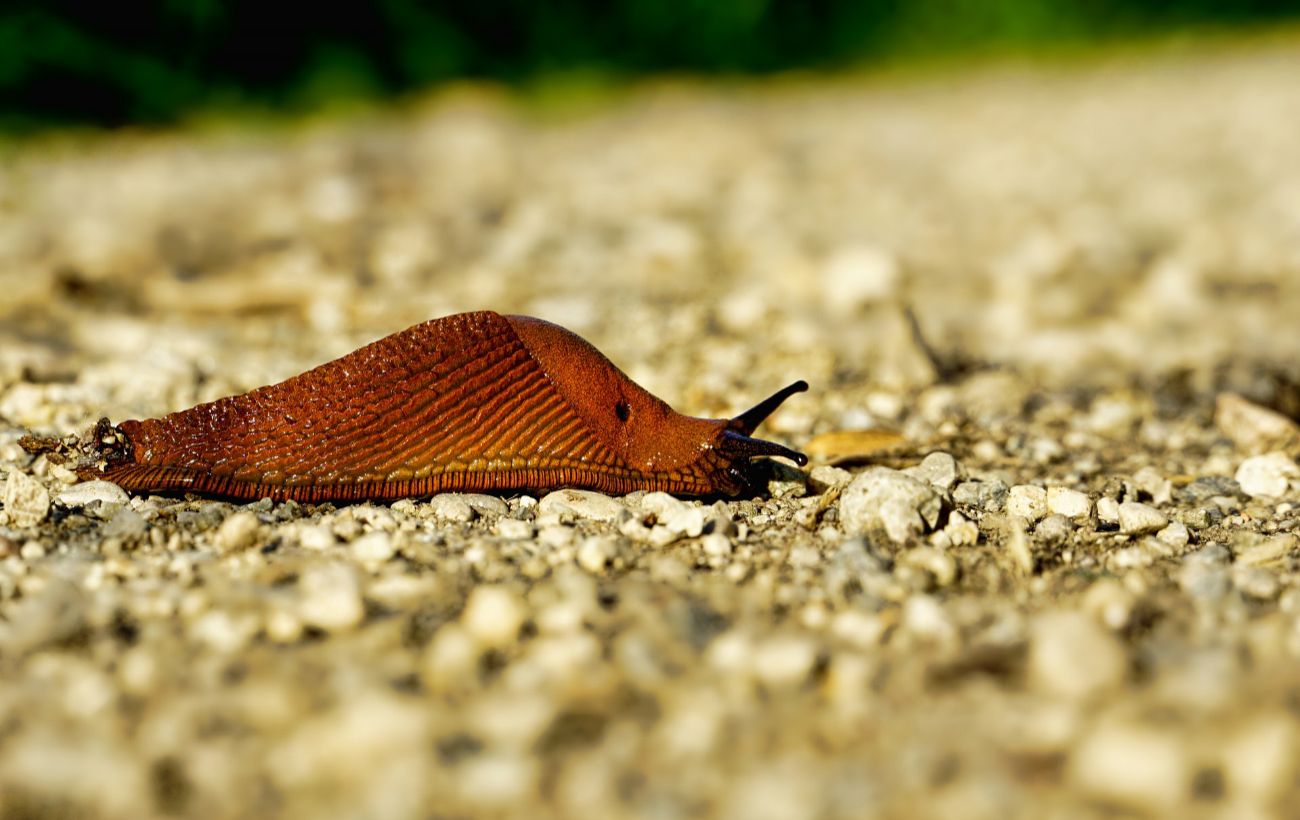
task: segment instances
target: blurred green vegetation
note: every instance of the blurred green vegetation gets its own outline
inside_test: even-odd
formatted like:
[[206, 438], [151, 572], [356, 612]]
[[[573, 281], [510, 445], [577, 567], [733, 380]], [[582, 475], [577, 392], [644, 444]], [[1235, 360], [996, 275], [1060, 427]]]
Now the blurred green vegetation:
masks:
[[1042, 49], [1198, 28], [1255, 25], [1300, 17], [1300, 0], [1184, 0], [1175, 3], [1134, 0], [600, 0], [478, 0], [472, 3], [387, 0], [335, 5], [253, 0], [131, 0], [98, 4], [75, 0], [6, 0], [0, 7], [0, 128], [23, 130], [70, 124], [113, 125], [166, 122], [199, 110], [303, 110], [340, 100], [374, 99], [462, 77], [531, 84], [552, 75], [594, 75], [622, 78], [660, 72], [747, 74], [805, 68], [826, 69], [872, 62], [988, 50]]

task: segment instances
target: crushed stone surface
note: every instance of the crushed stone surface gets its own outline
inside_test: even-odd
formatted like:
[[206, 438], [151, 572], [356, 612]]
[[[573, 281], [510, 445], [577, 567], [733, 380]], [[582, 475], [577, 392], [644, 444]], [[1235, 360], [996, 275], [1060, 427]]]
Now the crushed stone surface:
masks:
[[[729, 88], [664, 84], [578, 117], [541, 117], [487, 92], [446, 93], [391, 117], [271, 130], [144, 133], [15, 146], [0, 173], [0, 817], [525, 817], [714, 818], [1287, 816], [1300, 798], [1300, 186], [1296, 41], [1052, 65], [991, 66], [959, 75], [846, 78]], [[78, 483], [69, 463], [19, 447], [20, 436], [82, 434], [98, 420], [155, 416], [282, 379], [423, 319], [482, 308], [542, 316], [579, 332], [652, 392], [691, 415], [730, 416], [797, 377], [809, 383], [759, 433], [838, 458], [771, 467], [767, 491], [754, 498], [692, 500], [651, 493], [452, 494], [389, 504], [311, 505], [126, 495], [111, 484]]]

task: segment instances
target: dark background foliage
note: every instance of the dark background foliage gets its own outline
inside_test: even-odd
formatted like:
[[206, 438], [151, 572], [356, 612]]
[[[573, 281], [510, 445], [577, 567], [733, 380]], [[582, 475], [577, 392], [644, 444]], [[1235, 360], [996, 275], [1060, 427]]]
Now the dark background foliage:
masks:
[[468, 3], [403, 0], [309, 4], [268, 0], [127, 0], [97, 4], [83, 0], [8, 0], [0, 6], [0, 126], [23, 128], [68, 124], [112, 125], [169, 121], [194, 110], [233, 108], [307, 109], [331, 100], [382, 97], [456, 78], [482, 78], [522, 84], [569, 71], [618, 78], [661, 72], [760, 73], [993, 49], [1033, 49], [1198, 28], [1256, 24], [1300, 16], [1297, 0], [864, 0], [477, 0]]

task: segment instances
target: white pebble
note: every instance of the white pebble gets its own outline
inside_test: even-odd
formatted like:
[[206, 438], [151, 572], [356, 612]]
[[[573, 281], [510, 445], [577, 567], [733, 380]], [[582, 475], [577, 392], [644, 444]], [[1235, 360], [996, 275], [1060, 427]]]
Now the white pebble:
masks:
[[373, 531], [351, 543], [350, 550], [353, 556], [359, 561], [368, 565], [379, 565], [389, 560], [395, 555], [396, 551], [393, 539], [386, 531]]
[[429, 502], [429, 508], [433, 515], [440, 520], [457, 523], [466, 523], [472, 520], [475, 514], [473, 507], [460, 495], [447, 493], [433, 496]]
[[883, 529], [888, 537], [896, 543], [904, 543], [936, 527], [942, 508], [942, 498], [929, 484], [897, 471], [882, 467], [874, 467], [854, 479], [844, 490], [839, 503], [841, 522], [846, 533], [853, 535], [864, 535], [877, 528]]
[[1035, 689], [1048, 694], [1074, 700], [1085, 699], [1119, 686], [1125, 677], [1127, 664], [1124, 652], [1118, 640], [1086, 614], [1072, 611], [1060, 611], [1041, 614], [1031, 624], [1031, 639], [1027, 663], [1028, 678]]
[[532, 522], [513, 518], [501, 518], [495, 525], [495, 533], [504, 538], [518, 540], [530, 538], [534, 535], [534, 526]]
[[1248, 458], [1242, 462], [1235, 475], [1236, 481], [1240, 484], [1242, 492], [1252, 497], [1276, 498], [1286, 494], [1291, 483], [1300, 481], [1300, 469], [1294, 460], [1279, 451]]
[[18, 470], [14, 469], [9, 472], [4, 495], [4, 511], [7, 513], [10, 525], [16, 528], [34, 527], [44, 521], [50, 506], [50, 495], [42, 483]]
[[1035, 522], [1043, 518], [1047, 513], [1047, 492], [1044, 488], [1031, 485], [1015, 485], [1010, 488], [1006, 504], [1006, 510], [1009, 515], [1021, 518], [1031, 522]]
[[1119, 505], [1119, 521], [1121, 532], [1133, 535], [1151, 533], [1161, 530], [1169, 523], [1167, 517], [1157, 509], [1148, 505], [1137, 502], [1126, 501]]
[[697, 504], [688, 504], [662, 492], [652, 492], [643, 497], [640, 508], [646, 512], [653, 513], [659, 523], [676, 537], [698, 537], [702, 532], [706, 519], [704, 508]]
[[1120, 503], [1111, 497], [1100, 497], [1096, 504], [1096, 510], [1099, 521], [1110, 524], [1119, 524], [1120, 518]]
[[225, 552], [241, 551], [253, 546], [257, 540], [261, 527], [260, 521], [253, 512], [246, 510], [240, 510], [226, 518], [219, 527], [215, 536], [214, 543], [218, 550]]
[[1092, 509], [1092, 502], [1088, 495], [1079, 491], [1062, 487], [1048, 487], [1046, 501], [1048, 511], [1053, 514], [1076, 520], [1088, 517]]
[[771, 689], [790, 689], [801, 685], [807, 678], [816, 660], [817, 650], [815, 643], [810, 639], [799, 635], [778, 635], [765, 640], [754, 649], [753, 670], [758, 680]]
[[1190, 534], [1187, 527], [1181, 522], [1175, 521], [1159, 531], [1156, 535], [1157, 539], [1168, 546], [1177, 549], [1184, 547], [1189, 543], [1190, 538]]
[[123, 505], [129, 502], [128, 494], [117, 485], [107, 481], [96, 480], [79, 483], [65, 489], [57, 496], [58, 503], [69, 508], [83, 508], [94, 502], [99, 502], [104, 505]]
[[591, 491], [567, 489], [552, 492], [541, 499], [537, 507], [537, 515], [559, 517], [567, 514], [575, 518], [604, 522], [616, 521], [626, 512], [626, 508], [618, 501], [605, 495]]
[[726, 536], [720, 533], [715, 532], [704, 536], [700, 539], [700, 545], [705, 554], [716, 557], [723, 557], [731, 555], [733, 550], [733, 546], [730, 539]]
[[300, 597], [298, 603], [298, 615], [304, 624], [329, 632], [345, 630], [358, 624], [364, 616], [364, 609], [359, 582], [353, 570], [344, 564], [329, 563], [311, 566], [305, 570], [299, 581]]
[[1088, 795], [1127, 808], [1165, 815], [1176, 804], [1181, 802], [1190, 785], [1190, 767], [1184, 744], [1172, 734], [1138, 725], [1111, 722], [1098, 727], [1077, 746], [1068, 765], [1069, 776], [1077, 788]]
[[943, 531], [947, 538], [950, 545], [955, 547], [962, 546], [973, 546], [979, 541], [979, 527], [973, 522], [967, 519], [959, 512], [954, 511], [950, 514], [948, 522]]
[[321, 551], [332, 547], [338, 542], [330, 526], [322, 524], [304, 525], [297, 530], [297, 537], [299, 545], [304, 549]]
[[618, 556], [618, 539], [608, 536], [593, 536], [584, 540], [578, 548], [576, 558], [578, 565], [583, 569], [594, 574], [601, 573]]
[[473, 590], [461, 615], [460, 621], [466, 632], [480, 644], [488, 648], [504, 648], [513, 644], [527, 616], [525, 604], [512, 590], [501, 586], [483, 586]]

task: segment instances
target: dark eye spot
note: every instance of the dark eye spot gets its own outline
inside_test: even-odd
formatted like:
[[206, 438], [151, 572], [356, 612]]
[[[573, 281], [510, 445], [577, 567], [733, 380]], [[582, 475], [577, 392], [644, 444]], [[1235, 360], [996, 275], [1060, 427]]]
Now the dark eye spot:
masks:
[[630, 413], [630, 408], [626, 401], [619, 401], [615, 406], [615, 413], [619, 420], [624, 422], [628, 420]]

